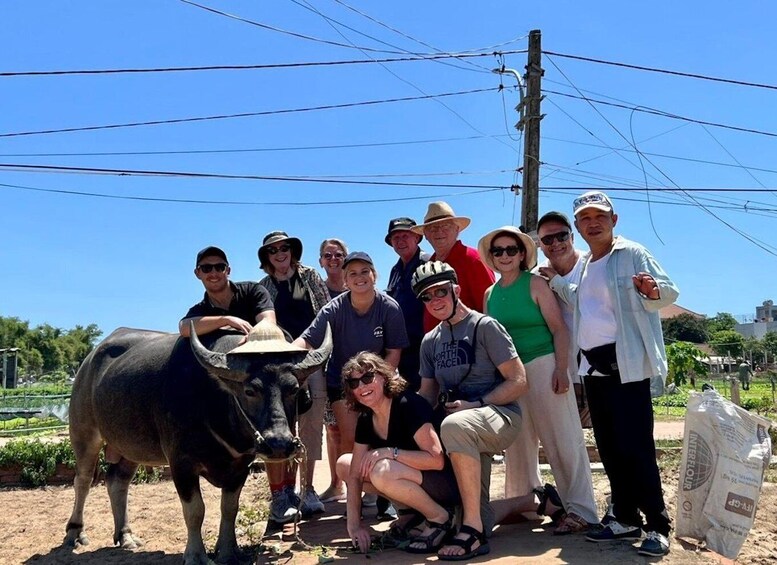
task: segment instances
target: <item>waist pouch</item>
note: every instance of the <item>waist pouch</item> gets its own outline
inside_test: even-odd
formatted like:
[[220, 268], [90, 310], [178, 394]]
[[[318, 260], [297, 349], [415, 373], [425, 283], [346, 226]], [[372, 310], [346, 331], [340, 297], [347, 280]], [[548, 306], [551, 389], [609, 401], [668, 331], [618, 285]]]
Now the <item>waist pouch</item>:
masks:
[[606, 376], [619, 376], [619, 371], [616, 354], [616, 343], [607, 344], [595, 347], [589, 350], [580, 350], [591, 366], [587, 374], [591, 375], [594, 370]]

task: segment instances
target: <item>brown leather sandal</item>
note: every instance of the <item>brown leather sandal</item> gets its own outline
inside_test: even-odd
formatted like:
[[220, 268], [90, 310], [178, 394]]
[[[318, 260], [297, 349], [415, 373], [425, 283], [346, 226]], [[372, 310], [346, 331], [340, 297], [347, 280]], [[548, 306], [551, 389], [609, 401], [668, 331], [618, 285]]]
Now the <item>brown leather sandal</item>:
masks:
[[553, 535], [566, 535], [575, 533], [586, 532], [590, 527], [587, 521], [580, 516], [574, 513], [567, 513], [564, 518], [560, 520], [558, 527], [553, 531]]

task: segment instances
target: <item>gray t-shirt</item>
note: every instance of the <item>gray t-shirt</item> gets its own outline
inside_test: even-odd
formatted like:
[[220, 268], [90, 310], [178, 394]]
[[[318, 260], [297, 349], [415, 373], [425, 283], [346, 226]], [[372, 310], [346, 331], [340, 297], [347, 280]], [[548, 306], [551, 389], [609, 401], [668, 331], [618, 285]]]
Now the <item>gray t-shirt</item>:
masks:
[[331, 325], [333, 340], [333, 351], [326, 368], [327, 387], [341, 387], [341, 372], [344, 365], [351, 357], [362, 351], [372, 352], [382, 356], [387, 349], [403, 349], [409, 345], [403, 314], [397, 302], [381, 292], [377, 292], [375, 300], [367, 313], [361, 316], [352, 308], [349, 291], [334, 298], [321, 309], [312, 323], [301, 335], [302, 339], [315, 347], [319, 347], [323, 341], [327, 322]]
[[[458, 390], [463, 400], [473, 401], [487, 394], [505, 380], [496, 368], [506, 361], [519, 357], [508, 333], [498, 321], [472, 310], [465, 318], [453, 326], [452, 333], [447, 323], [441, 323], [425, 335], [421, 345], [421, 360], [420, 375], [424, 378], [436, 378], [441, 391]], [[520, 414], [520, 409], [515, 402], [501, 407]], [[477, 323], [477, 341], [473, 349], [473, 341]]]

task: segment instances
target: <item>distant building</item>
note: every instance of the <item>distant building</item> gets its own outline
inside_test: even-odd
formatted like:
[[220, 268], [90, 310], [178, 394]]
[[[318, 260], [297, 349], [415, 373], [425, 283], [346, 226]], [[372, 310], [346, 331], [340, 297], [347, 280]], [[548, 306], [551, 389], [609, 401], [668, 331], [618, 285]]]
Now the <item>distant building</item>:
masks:
[[762, 306], [757, 306], [754, 321], [750, 323], [737, 324], [734, 329], [739, 333], [745, 337], [754, 337], [761, 340], [768, 331], [777, 331], [777, 321], [773, 318], [777, 312], [777, 308], [775, 308], [772, 300], [767, 300], [762, 303]]
[[659, 310], [659, 315], [662, 320], [674, 318], [682, 314], [688, 314], [696, 318], [701, 319], [707, 318], [706, 316], [689, 310], [683, 307], [676, 304], [671, 304], [664, 307]]

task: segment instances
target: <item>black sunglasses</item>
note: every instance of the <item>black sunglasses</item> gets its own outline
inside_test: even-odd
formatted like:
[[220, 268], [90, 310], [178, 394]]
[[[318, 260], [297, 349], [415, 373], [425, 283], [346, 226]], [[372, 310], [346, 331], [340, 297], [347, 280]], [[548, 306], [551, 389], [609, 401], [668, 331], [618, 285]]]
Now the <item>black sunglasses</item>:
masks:
[[288, 252], [291, 248], [292, 247], [288, 244], [284, 244], [278, 247], [269, 247], [268, 246], [267, 251], [269, 255], [274, 255], [278, 253], [279, 252]]
[[563, 242], [568, 240], [572, 232], [567, 231], [563, 231], [552, 234], [549, 234], [539, 239], [545, 245], [551, 245], [554, 241], [554, 239], [559, 242]]
[[523, 249], [517, 246], [509, 246], [507, 247], [493, 247], [489, 250], [491, 254], [496, 257], [500, 257], [506, 252], [509, 257], [514, 257], [520, 252], [524, 251]]
[[446, 287], [441, 287], [425, 293], [421, 294], [419, 298], [422, 302], [427, 303], [431, 302], [435, 298], [442, 298], [446, 297], [449, 293], [449, 289]]
[[349, 378], [345, 379], [350, 389], [354, 390], [359, 387], [360, 383], [366, 385], [372, 383], [374, 380], [376, 375], [372, 372], [365, 372], [361, 377], [357, 378]]
[[337, 252], [333, 253], [329, 252], [325, 252], [322, 256], [324, 259], [328, 260], [333, 258], [340, 259], [344, 258], [345, 255], [341, 252]]
[[214, 270], [220, 273], [225, 272], [228, 265], [225, 263], [218, 263], [216, 264], [204, 264], [198, 265], [197, 269], [203, 273], [207, 274]]

